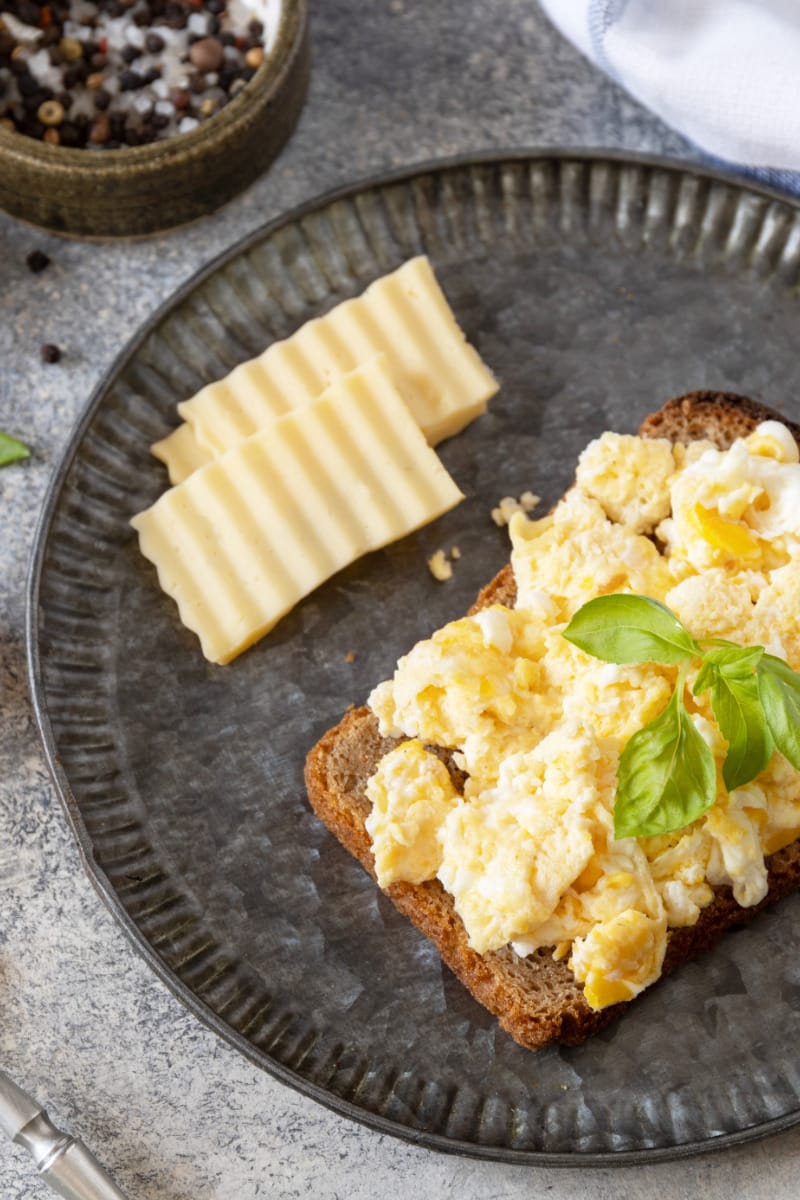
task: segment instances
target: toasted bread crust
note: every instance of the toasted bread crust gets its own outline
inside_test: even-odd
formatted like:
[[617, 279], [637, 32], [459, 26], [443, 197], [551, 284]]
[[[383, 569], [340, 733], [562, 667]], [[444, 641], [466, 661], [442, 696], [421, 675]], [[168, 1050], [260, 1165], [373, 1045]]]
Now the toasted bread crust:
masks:
[[759, 423], [766, 420], [777, 420], [787, 426], [800, 444], [800, 426], [778, 412], [747, 397], [727, 392], [701, 390], [684, 394], [667, 402], [656, 412], [647, 417], [640, 427], [640, 436], [653, 438], [664, 437], [674, 442], [686, 443], [703, 439], [712, 441], [721, 449], [727, 449], [736, 438], [747, 435]]
[[[566, 961], [554, 961], [551, 951], [543, 948], [528, 958], [519, 958], [509, 947], [480, 956], [468, 947], [466, 933], [450, 896], [436, 880], [421, 884], [396, 883], [385, 889], [394, 904], [435, 944], [442, 958], [475, 998], [497, 1017], [502, 1027], [519, 1043], [534, 1050], [556, 1041], [573, 1046], [610, 1023], [629, 1004], [619, 1004], [597, 1012], [590, 1008]], [[316, 814], [343, 845], [375, 877], [371, 841], [364, 823], [371, 807], [364, 788], [382, 758], [398, 741], [380, 737], [377, 720], [367, 707], [352, 710], [314, 746], [307, 757], [305, 775], [309, 799]], [[724, 448], [766, 419], [780, 420], [791, 429], [800, 445], [800, 426], [752, 400], [729, 393], [702, 391], [677, 397], [643, 422], [640, 434], [685, 442], [705, 438]], [[762, 909], [800, 888], [800, 839], [767, 859], [769, 890], [761, 904], [742, 909], [727, 887], [716, 888], [713, 902], [703, 909], [695, 926], [670, 930], [662, 978], [682, 963], [706, 953], [727, 930], [749, 923]], [[470, 613], [494, 603], [513, 605], [517, 591], [509, 563], [481, 591]], [[446, 751], [433, 747], [440, 756], [459, 780]]]

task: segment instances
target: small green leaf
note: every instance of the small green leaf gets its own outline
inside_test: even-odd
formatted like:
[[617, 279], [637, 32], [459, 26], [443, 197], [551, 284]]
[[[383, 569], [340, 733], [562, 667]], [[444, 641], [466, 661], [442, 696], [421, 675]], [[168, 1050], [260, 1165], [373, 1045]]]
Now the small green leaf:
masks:
[[770, 732], [777, 748], [796, 769], [800, 770], [800, 676], [781, 659], [765, 653], [759, 664], [757, 673], [759, 696]]
[[576, 612], [563, 634], [566, 639], [593, 656], [612, 663], [642, 663], [677, 664], [703, 652], [673, 613], [663, 604], [646, 596], [615, 594], [590, 600]]
[[716, 768], [711, 750], [696, 729], [682, 701], [683, 679], [680, 678], [669, 704], [659, 716], [632, 736], [620, 757], [614, 819], [615, 837], [642, 837], [663, 834], [690, 824], [711, 807], [716, 799]]
[[[715, 642], [712, 646], [704, 651], [704, 664], [708, 663], [718, 669], [723, 676], [731, 678], [745, 678], [753, 675], [764, 653], [764, 648], [760, 646], [744, 647], [728, 642]], [[698, 689], [696, 683], [694, 691], [696, 695], [703, 689]]]
[[7, 434], [0, 432], [0, 467], [8, 465], [16, 461], [22, 460], [30, 457], [30, 450], [21, 442]]
[[768, 725], [761, 700], [756, 670], [764, 654], [763, 647], [740, 647], [733, 643], [718, 641], [705, 651], [703, 663], [692, 690], [697, 696], [710, 688], [712, 709], [721, 733], [729, 745], [723, 767], [723, 778], [729, 791], [743, 786], [757, 776], [767, 765], [775, 747]]
[[711, 702], [713, 711], [722, 734], [729, 744], [723, 767], [723, 779], [729, 792], [748, 783], [767, 766], [775, 747], [760, 698], [758, 680], [754, 673], [746, 678], [729, 678], [720, 673], [711, 688]]

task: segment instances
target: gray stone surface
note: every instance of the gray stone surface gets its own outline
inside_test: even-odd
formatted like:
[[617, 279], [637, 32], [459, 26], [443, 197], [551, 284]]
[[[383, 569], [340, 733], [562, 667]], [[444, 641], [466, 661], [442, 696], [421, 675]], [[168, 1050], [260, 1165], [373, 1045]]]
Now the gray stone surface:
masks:
[[[183, 231], [139, 243], [80, 244], [43, 234], [0, 215], [0, 427], [25, 438], [34, 449], [31, 462], [0, 472], [0, 1063], [49, 1105], [52, 1116], [87, 1139], [132, 1200], [214, 1200], [257, 1197], [346, 1197], [455, 1195], [491, 1198], [548, 1195], [562, 1199], [651, 1196], [789, 1200], [794, 1196], [800, 1129], [741, 1149], [668, 1165], [602, 1171], [522, 1169], [438, 1155], [365, 1130], [282, 1087], [236, 1054], [186, 1012], [132, 950], [86, 879], [43, 763], [27, 698], [24, 662], [24, 580], [39, 504], [73, 423], [99, 378], [140, 322], [198, 267], [265, 220], [327, 188], [398, 165], [484, 148], [562, 144], [615, 146], [693, 158], [693, 150], [602, 78], [551, 30], [531, 0], [318, 0], [313, 11], [314, 71], [311, 95], [299, 129], [273, 170], [222, 212]], [[0, 1195], [6, 1200], [38, 1200], [48, 1195], [21, 1150], [0, 1145]], [[52, 256], [51, 268], [31, 276], [24, 257], [37, 246]], [[39, 363], [39, 345], [46, 340], [61, 345], [65, 359], [53, 367]]]

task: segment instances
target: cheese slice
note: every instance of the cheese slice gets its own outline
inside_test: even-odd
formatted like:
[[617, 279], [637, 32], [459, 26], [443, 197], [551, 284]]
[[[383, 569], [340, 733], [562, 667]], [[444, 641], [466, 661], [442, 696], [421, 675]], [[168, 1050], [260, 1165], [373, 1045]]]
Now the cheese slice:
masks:
[[255, 642], [301, 599], [327, 578], [363, 554], [398, 539], [454, 506], [464, 497], [425, 438], [394, 384], [386, 358], [379, 356], [333, 384], [318, 399], [278, 419], [163, 494], [153, 506], [133, 518], [143, 555], [155, 564], [162, 589], [176, 601], [182, 622], [199, 636], [204, 654], [212, 662], [226, 663]]
[[191, 427], [184, 422], [165, 438], [153, 444], [150, 449], [153, 455], [167, 466], [169, 479], [172, 484], [179, 484], [197, 469], [211, 461], [214, 456], [198, 442]]
[[[214, 455], [220, 455], [278, 417], [321, 394], [327, 386], [379, 352], [388, 355], [396, 385], [431, 445], [456, 433], [482, 412], [499, 385], [462, 333], [436, 279], [427, 257], [417, 257], [370, 285], [362, 296], [341, 303], [324, 316], [307, 322], [292, 337], [273, 344], [258, 357], [241, 364], [220, 381], [211, 384], [178, 406], [179, 413], [191, 427], [196, 442]], [[160, 444], [162, 458], [171, 455], [170, 437]], [[188, 444], [190, 435], [179, 429], [171, 436]]]

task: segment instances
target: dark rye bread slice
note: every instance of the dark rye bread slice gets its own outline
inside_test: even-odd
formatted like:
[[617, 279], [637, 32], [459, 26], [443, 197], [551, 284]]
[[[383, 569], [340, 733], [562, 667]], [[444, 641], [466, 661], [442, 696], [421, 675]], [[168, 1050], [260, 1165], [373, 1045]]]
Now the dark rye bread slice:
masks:
[[[547, 947], [522, 960], [508, 947], [480, 956], [468, 946], [465, 930], [449, 895], [437, 880], [417, 885], [396, 882], [385, 890], [393, 902], [436, 946], [443, 960], [479, 1002], [497, 1017], [502, 1027], [519, 1043], [534, 1050], [555, 1041], [574, 1046], [610, 1022], [629, 1006], [621, 1003], [596, 1013], [589, 1006], [566, 961], [555, 961]], [[310, 750], [306, 763], [305, 776], [309, 799], [317, 815], [348, 851], [375, 877], [371, 841], [364, 824], [371, 807], [365, 793], [366, 783], [384, 754], [398, 742], [380, 737], [376, 719], [367, 707], [352, 710]], [[752, 400], [728, 393], [699, 390], [670, 401], [643, 422], [640, 434], [683, 442], [707, 438], [723, 449], [767, 418], [788, 424], [800, 445], [800, 426]], [[800, 888], [800, 839], [768, 858], [769, 892], [759, 905], [745, 909], [736, 903], [729, 888], [721, 886], [694, 926], [669, 931], [663, 974], [709, 950], [726, 930], [749, 923], [760, 910]], [[513, 605], [517, 591], [509, 564], [481, 592], [471, 612], [493, 603]], [[464, 783], [445, 749], [430, 747], [447, 763], [457, 787]]]

